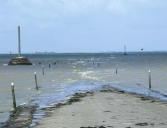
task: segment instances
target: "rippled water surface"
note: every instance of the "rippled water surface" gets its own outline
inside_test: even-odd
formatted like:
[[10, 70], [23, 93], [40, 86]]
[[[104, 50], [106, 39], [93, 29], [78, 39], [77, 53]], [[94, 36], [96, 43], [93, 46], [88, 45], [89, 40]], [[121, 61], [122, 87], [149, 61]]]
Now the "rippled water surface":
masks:
[[[7, 120], [9, 116], [9, 113], [12, 109], [12, 101], [10, 85], [14, 81], [17, 103], [17, 105], [24, 104], [38, 104], [40, 108], [46, 107], [51, 105], [57, 102], [64, 100], [76, 92], [98, 89], [105, 85], [108, 85], [117, 88], [125, 90], [130, 92], [134, 92], [162, 99], [163, 100], [167, 100], [166, 96], [167, 94], [167, 53], [163, 52], [151, 52], [149, 53], [130, 53], [126, 56], [122, 55], [122, 53], [107, 53], [85, 54], [64, 54], [36, 55], [38, 54], [30, 55], [25, 55], [32, 61], [33, 65], [31, 66], [8, 66], [7, 64], [10, 59], [13, 55], [0, 55], [0, 122], [3, 122]], [[153, 91], [148, 90], [148, 70], [150, 69], [152, 73], [152, 87]], [[34, 72], [38, 72], [37, 73], [38, 82], [40, 87], [38, 91], [35, 88], [34, 76]], [[42, 70], [42, 65], [44, 65], [45, 74], [43, 77]], [[115, 73], [117, 67], [118, 69], [118, 74]], [[57, 62], [57, 65], [53, 65], [54, 62]], [[51, 64], [51, 68], [49, 68], [49, 64]], [[40, 61], [43, 64], [39, 64]]]

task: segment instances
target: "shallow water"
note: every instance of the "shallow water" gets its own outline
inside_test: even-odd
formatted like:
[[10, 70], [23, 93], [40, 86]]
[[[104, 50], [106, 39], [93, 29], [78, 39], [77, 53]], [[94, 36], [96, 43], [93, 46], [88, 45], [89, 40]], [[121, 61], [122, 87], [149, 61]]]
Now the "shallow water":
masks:
[[[149, 53], [130, 53], [126, 56], [122, 55], [122, 53], [105, 53], [83, 54], [60, 54], [38, 55], [37, 54], [31, 55], [25, 55], [32, 61], [33, 65], [31, 66], [8, 66], [7, 64], [10, 59], [13, 55], [0, 55], [0, 122], [3, 122], [7, 120], [9, 116], [9, 113], [12, 109], [12, 100], [10, 86], [11, 82], [15, 82], [15, 88], [17, 103], [17, 105], [24, 104], [36, 104], [40, 106], [35, 116], [38, 117], [44, 114], [40, 111], [40, 108], [46, 107], [61, 101], [65, 100], [74, 93], [79, 92], [98, 89], [103, 87], [104, 85], [108, 85], [117, 88], [131, 92], [147, 95], [164, 100], [167, 100], [167, 52], [151, 52]], [[148, 70], [150, 69], [152, 73], [152, 89], [155, 91], [150, 91], [148, 88]], [[37, 73], [38, 82], [40, 87], [38, 91], [35, 88], [34, 76], [34, 72], [38, 72]], [[45, 69], [45, 76], [42, 75], [42, 65], [44, 65]], [[114, 73], [117, 66], [118, 68], [118, 74]], [[56, 61], [58, 65], [52, 65]], [[49, 67], [49, 63], [52, 64], [50, 69]], [[40, 61], [42, 64], [38, 64]]]

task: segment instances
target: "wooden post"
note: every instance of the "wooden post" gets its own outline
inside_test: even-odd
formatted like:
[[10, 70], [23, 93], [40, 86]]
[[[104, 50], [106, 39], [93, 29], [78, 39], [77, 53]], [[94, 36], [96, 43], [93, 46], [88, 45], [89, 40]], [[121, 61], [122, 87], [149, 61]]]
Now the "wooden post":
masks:
[[44, 66], [42, 66], [42, 71], [43, 77], [45, 75], [44, 68]]
[[151, 71], [149, 69], [148, 73], [149, 81], [149, 89], [151, 89]]
[[36, 72], [34, 72], [35, 80], [36, 90], [40, 89], [38, 87], [37, 76]]
[[14, 110], [16, 110], [16, 100], [15, 96], [14, 83], [11, 83], [11, 89], [12, 93], [13, 105]]
[[118, 74], [118, 66], [117, 64], [115, 73]]
[[124, 47], [124, 55], [127, 55], [127, 49], [125, 44]]

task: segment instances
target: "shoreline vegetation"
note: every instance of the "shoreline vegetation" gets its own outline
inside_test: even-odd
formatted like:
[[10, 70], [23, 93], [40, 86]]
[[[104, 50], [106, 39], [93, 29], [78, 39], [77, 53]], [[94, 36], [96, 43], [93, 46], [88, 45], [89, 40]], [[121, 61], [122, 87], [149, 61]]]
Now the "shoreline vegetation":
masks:
[[[67, 101], [60, 103], [54, 105], [54, 106], [42, 109], [45, 113], [45, 116], [36, 124], [35, 128], [48, 128], [52, 127], [65, 128], [108, 128], [123, 127], [128, 128], [144, 126], [147, 127], [152, 127], [165, 128], [167, 125], [167, 102], [142, 95], [127, 92], [109, 87], [105, 88], [97, 91], [86, 92], [80, 93], [76, 93], [72, 96]], [[32, 120], [34, 119], [33, 115], [35, 112], [38, 106], [19, 106], [16, 111], [11, 113], [9, 120], [6, 122], [1, 124], [3, 128], [23, 128], [21, 127], [28, 128], [32, 124]]]

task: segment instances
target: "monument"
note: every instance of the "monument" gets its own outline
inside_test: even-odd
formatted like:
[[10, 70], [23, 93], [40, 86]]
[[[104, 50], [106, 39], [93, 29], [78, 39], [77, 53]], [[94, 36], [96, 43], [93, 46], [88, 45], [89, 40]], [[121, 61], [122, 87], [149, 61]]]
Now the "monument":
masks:
[[22, 56], [21, 55], [21, 46], [20, 33], [20, 26], [18, 26], [18, 56], [13, 58], [9, 61], [8, 65], [32, 65], [32, 64], [26, 57]]

